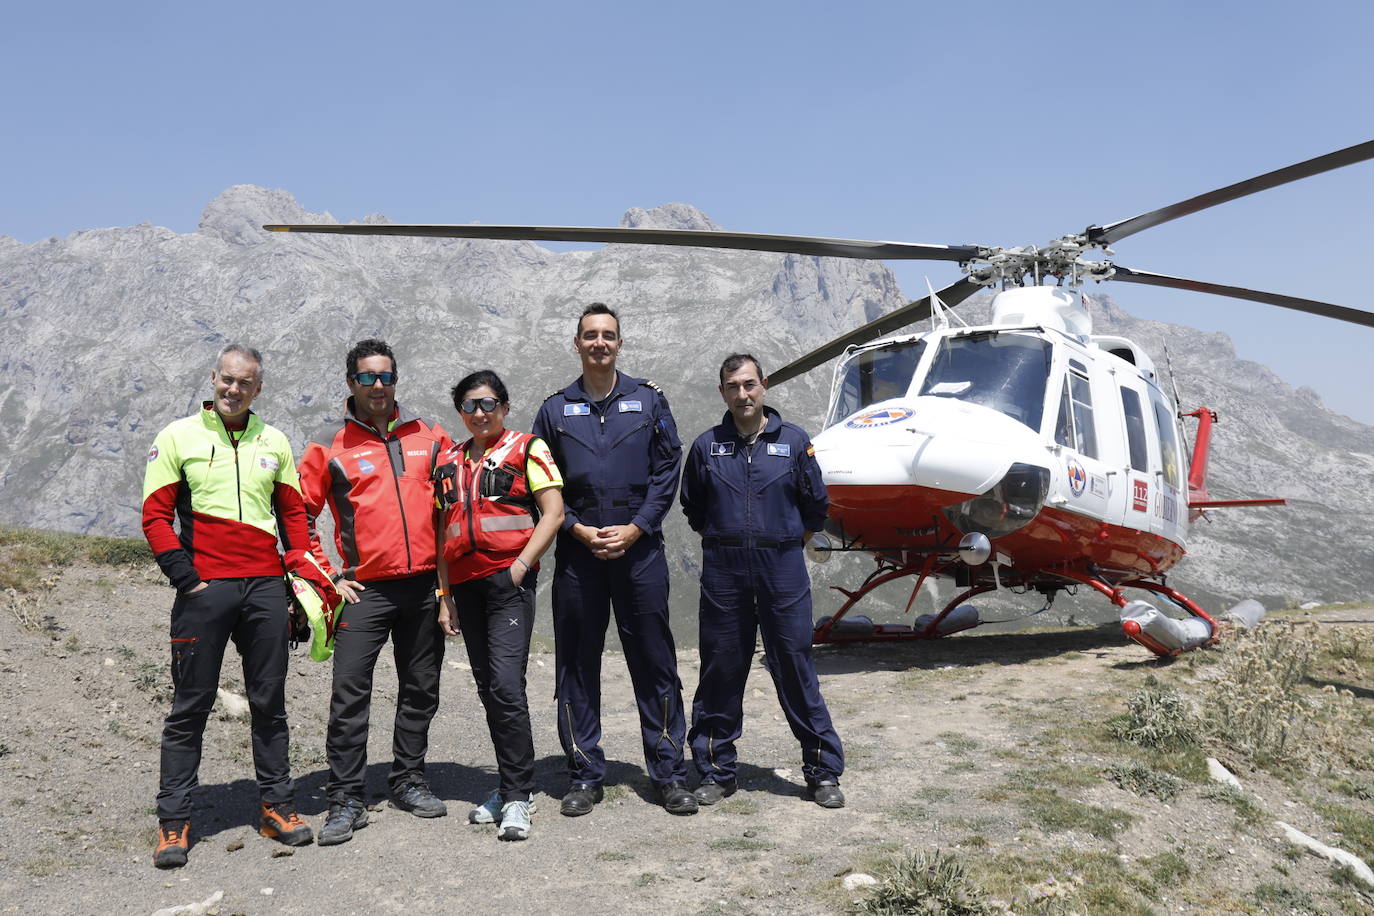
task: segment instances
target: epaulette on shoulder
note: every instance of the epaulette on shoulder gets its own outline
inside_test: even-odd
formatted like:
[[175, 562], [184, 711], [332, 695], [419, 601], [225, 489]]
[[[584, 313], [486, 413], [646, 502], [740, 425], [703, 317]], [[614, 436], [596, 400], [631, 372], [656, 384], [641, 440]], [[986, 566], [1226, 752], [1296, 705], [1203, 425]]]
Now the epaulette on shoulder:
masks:
[[562, 394], [565, 389], [561, 389], [556, 390], [550, 394], [544, 399], [545, 403], [548, 400], [558, 396]]
[[642, 383], [646, 386], [654, 390], [660, 394], [666, 396], [666, 392], [655, 382], [651, 380], [645, 379]]

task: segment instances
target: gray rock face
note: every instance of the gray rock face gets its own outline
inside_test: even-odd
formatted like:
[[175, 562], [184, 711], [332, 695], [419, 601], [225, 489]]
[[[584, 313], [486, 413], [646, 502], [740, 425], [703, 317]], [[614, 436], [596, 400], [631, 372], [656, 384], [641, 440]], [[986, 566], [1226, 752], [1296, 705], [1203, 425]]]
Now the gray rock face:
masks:
[[[772, 254], [623, 245], [555, 254], [532, 243], [272, 234], [258, 228], [265, 222], [333, 222], [328, 214], [308, 214], [285, 192], [244, 185], [228, 189], [206, 207], [197, 232], [183, 235], [152, 225], [82, 231], [30, 245], [0, 237], [0, 522], [115, 535], [138, 534], [143, 454], [159, 427], [194, 410], [208, 392], [208, 374], [217, 349], [235, 339], [265, 352], [265, 390], [254, 408], [299, 443], [343, 403], [343, 356], [353, 340], [385, 336], [400, 354], [401, 401], [461, 432], [446, 389], [469, 370], [490, 367], [503, 374], [513, 394], [512, 426], [526, 429], [540, 401], [579, 372], [570, 344], [577, 314], [588, 301], [606, 301], [621, 312], [626, 341], [621, 367], [656, 380], [667, 391], [685, 440], [717, 420], [723, 409], [714, 385], [716, 365], [731, 350], [753, 351], [768, 369], [906, 301], [881, 263]], [[1287, 510], [1232, 510], [1201, 526], [1176, 579], [1215, 598], [1350, 599], [1371, 594], [1374, 430], [1326, 410], [1311, 390], [1293, 390], [1266, 368], [1236, 359], [1227, 337], [1134, 318], [1095, 296], [1098, 330], [1135, 338], [1160, 361], [1167, 343], [1186, 404], [1206, 404], [1220, 411], [1211, 476], [1215, 496], [1278, 495], [1291, 499]], [[823, 368], [777, 389], [769, 401], [813, 431], [824, 413], [831, 372]], [[683, 203], [627, 211], [621, 225], [659, 228], [718, 228], [705, 214]], [[675, 601], [694, 607], [695, 543], [676, 516], [668, 533], [676, 572]], [[987, 304], [982, 296], [960, 309], [975, 314]], [[821, 596], [818, 614], [834, 604]]]

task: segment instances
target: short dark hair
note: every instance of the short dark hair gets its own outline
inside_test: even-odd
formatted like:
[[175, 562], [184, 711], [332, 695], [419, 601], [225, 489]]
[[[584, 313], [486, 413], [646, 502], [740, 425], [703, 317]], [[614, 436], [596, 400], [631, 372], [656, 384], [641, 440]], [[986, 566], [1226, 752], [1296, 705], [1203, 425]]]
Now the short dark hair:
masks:
[[393, 351], [383, 339], [369, 338], [357, 342], [348, 353], [346, 359], [346, 373], [350, 379], [357, 373], [360, 360], [372, 356], [384, 356], [390, 359], [393, 372], [398, 372], [398, 367]]
[[455, 409], [461, 410], [461, 403], [467, 393], [476, 388], [485, 386], [491, 388], [500, 403], [509, 405], [509, 395], [506, 387], [498, 375], [493, 370], [478, 370], [462, 378], [451, 390], [451, 395]]
[[722, 363], [719, 371], [720, 383], [724, 383], [726, 375], [737, 370], [746, 362], [753, 362], [761, 382], [765, 376], [758, 359], [751, 354], [745, 353], [736, 353], [726, 357]]
[[580, 335], [582, 328], [582, 322], [584, 318], [593, 315], [608, 315], [614, 319], [616, 323], [617, 335], [620, 331], [620, 322], [617, 313], [604, 303], [599, 302], [595, 302], [588, 305], [583, 311], [578, 321], [576, 334]]

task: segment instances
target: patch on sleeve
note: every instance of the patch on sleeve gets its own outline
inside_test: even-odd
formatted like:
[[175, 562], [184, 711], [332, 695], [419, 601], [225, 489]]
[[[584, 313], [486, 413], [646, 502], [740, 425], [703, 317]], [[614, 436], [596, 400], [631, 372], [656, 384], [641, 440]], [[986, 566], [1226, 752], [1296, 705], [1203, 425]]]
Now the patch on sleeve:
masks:
[[711, 457], [727, 457], [734, 455], [734, 442], [712, 442], [710, 451]]
[[767, 454], [771, 456], [790, 457], [790, 443], [767, 443]]
[[806, 451], [807, 456], [814, 456], [815, 451], [813, 444], [808, 444]]
[[159, 454], [159, 450], [155, 443], [150, 449], [147, 455], [147, 462], [151, 463], [156, 460]]
[[565, 403], [563, 410], [563, 416], [591, 415], [590, 404], [583, 402]]

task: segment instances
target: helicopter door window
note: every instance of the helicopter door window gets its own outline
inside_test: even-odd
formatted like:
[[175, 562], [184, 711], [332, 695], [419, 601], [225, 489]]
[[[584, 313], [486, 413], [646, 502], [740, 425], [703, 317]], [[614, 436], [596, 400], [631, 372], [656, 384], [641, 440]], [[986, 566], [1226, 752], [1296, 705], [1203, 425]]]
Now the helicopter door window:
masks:
[[1048, 340], [1022, 334], [983, 332], [948, 338], [944, 341], [927, 374], [920, 393], [925, 396], [943, 396], [992, 408], [1033, 429], [1039, 430], [1044, 411], [1052, 350]]
[[925, 340], [914, 340], [862, 351], [843, 364], [836, 399], [827, 426], [844, 420], [854, 413], [872, 404], [906, 394], [925, 348]]
[[1065, 380], [1056, 427], [1056, 442], [1074, 449], [1089, 458], [1099, 458], [1091, 398], [1091, 388], [1087, 378], [1071, 370]]
[[1165, 481], [1167, 485], [1176, 489], [1181, 489], [1182, 480], [1180, 454], [1173, 414], [1158, 393], [1152, 392], [1151, 400], [1160, 439], [1160, 449]]
[[1128, 388], [1120, 388], [1128, 442], [1131, 468], [1148, 473], [1148, 452], [1143, 411], [1139, 395], [1136, 391]]

